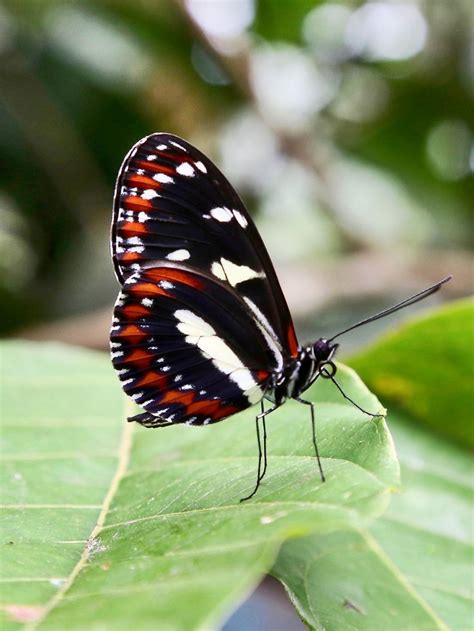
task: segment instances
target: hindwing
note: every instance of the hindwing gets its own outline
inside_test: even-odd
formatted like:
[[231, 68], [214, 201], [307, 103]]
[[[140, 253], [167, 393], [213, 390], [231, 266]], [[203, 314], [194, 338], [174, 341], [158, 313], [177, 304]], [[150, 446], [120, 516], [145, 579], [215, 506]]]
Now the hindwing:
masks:
[[134, 418], [146, 426], [160, 426], [175, 423], [205, 424], [218, 421], [250, 406], [262, 398], [268, 385], [271, 372], [283, 361], [277, 345], [269, 345], [268, 334], [250, 313], [244, 300], [224, 283], [208, 275], [203, 275], [184, 267], [159, 266], [139, 270], [126, 278], [115, 307], [111, 336], [112, 359], [124, 389], [147, 413]]

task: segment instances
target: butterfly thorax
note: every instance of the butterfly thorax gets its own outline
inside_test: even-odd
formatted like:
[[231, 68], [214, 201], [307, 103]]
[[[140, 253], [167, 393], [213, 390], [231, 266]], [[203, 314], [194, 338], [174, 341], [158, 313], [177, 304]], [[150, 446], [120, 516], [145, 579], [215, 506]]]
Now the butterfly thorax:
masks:
[[274, 402], [277, 406], [282, 405], [288, 398], [298, 398], [315, 380], [321, 373], [321, 369], [331, 360], [337, 348], [338, 344], [332, 344], [324, 338], [320, 338], [314, 343], [300, 349], [297, 357], [286, 362], [282, 369], [273, 374], [271, 387], [267, 397]]

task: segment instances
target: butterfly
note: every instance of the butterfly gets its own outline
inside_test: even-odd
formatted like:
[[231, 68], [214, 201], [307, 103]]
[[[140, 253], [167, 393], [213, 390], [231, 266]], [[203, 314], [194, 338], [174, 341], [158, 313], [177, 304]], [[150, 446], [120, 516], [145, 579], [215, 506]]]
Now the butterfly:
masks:
[[[333, 358], [338, 346], [334, 339], [345, 332], [414, 302], [437, 290], [446, 279], [384, 312], [357, 324], [329, 339], [321, 338], [307, 345], [299, 345], [290, 312], [268, 253], [252, 219], [236, 191], [212, 161], [185, 140], [169, 133], [154, 133], [136, 142], [125, 158], [119, 172], [115, 190], [111, 239], [112, 260], [121, 289], [115, 305], [110, 340], [112, 361], [124, 390], [144, 411], [128, 419], [150, 428], [164, 427], [176, 424], [205, 425], [216, 423], [258, 403], [262, 408], [256, 419], [259, 456], [256, 487], [246, 500], [254, 495], [267, 469], [265, 417], [291, 397], [311, 407], [313, 443], [321, 475], [324, 479], [316, 442], [313, 403], [302, 398], [304, 391], [319, 377], [330, 378], [350, 401], [335, 380], [336, 367]], [[259, 421], [263, 423], [263, 451], [261, 444]], [[270, 409], [264, 410], [263, 400], [271, 401]]]

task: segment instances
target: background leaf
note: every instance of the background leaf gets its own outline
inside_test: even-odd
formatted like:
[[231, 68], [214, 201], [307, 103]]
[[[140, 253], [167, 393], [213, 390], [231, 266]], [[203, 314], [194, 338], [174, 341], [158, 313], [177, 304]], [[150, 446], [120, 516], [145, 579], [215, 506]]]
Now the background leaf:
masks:
[[[382, 419], [372, 420], [344, 403], [336, 391], [323, 381], [308, 394], [318, 401], [318, 428], [327, 482], [321, 485], [311, 449], [309, 421], [306, 408], [295, 403], [287, 405], [269, 418], [269, 472], [255, 500], [240, 505], [239, 500], [254, 484], [256, 462], [253, 412], [209, 428], [176, 427], [153, 433], [121, 422], [120, 392], [106, 356], [65, 347], [9, 343], [3, 346], [3, 365], [10, 368], [5, 377], [3, 447], [5, 455], [3, 569], [5, 628], [16, 628], [22, 622], [31, 621], [31, 628], [118, 629], [140, 628], [181, 629], [213, 628], [259, 580], [271, 565], [282, 539], [312, 532], [328, 533], [340, 528], [363, 527], [386, 508], [390, 491], [398, 482], [398, 467], [390, 437]], [[376, 411], [380, 406], [353, 372], [341, 366], [341, 380], [347, 391], [362, 405]]]
[[[304, 620], [317, 629], [335, 630], [342, 629], [367, 630], [386, 629], [471, 629], [474, 615], [472, 585], [473, 534], [472, 527], [473, 470], [470, 454], [429, 431], [406, 413], [395, 411], [390, 413], [389, 421], [401, 463], [402, 492], [394, 496], [387, 512], [368, 528], [308, 537], [284, 544], [274, 568], [273, 572], [285, 585]], [[380, 383], [375, 372], [378, 362], [376, 349], [382, 349], [381, 370], [386, 370], [389, 342], [394, 355], [389, 366], [394, 380], [406, 378], [407, 354], [413, 358], [408, 375], [418, 374], [426, 397], [428, 392], [454, 411], [456, 420], [467, 421], [470, 412], [462, 392], [460, 397], [448, 378], [445, 392], [440, 393], [437, 371], [449, 355], [449, 349], [455, 348], [451, 361], [459, 360], [464, 369], [461, 383], [465, 384], [471, 376], [469, 357], [473, 347], [461, 349], [456, 339], [466, 340], [470, 334], [469, 305], [462, 302], [411, 323], [364, 355], [354, 361], [374, 384]], [[407, 341], [412, 339], [418, 352], [411, 352]], [[408, 399], [403, 406], [409, 408], [411, 403]], [[425, 351], [429, 354], [431, 363], [424, 356]]]
[[284, 544], [273, 572], [286, 586], [301, 615], [313, 627], [329, 631], [343, 629], [373, 630], [380, 629], [422, 629], [426, 631], [449, 628], [457, 630], [471, 628], [473, 609], [472, 578], [472, 467], [469, 457], [458, 448], [417, 428], [407, 419], [395, 414], [390, 416], [390, 423], [400, 455], [404, 487], [399, 496], [394, 496], [387, 512], [367, 529], [343, 531], [326, 535], [307, 537]]
[[464, 299], [420, 318], [415, 319], [393, 333], [383, 337], [379, 341], [350, 360], [351, 365], [362, 375], [369, 386], [388, 403], [392, 402], [415, 418], [464, 445], [474, 446], [474, 431], [472, 415], [474, 407], [473, 379], [474, 359], [474, 301]]

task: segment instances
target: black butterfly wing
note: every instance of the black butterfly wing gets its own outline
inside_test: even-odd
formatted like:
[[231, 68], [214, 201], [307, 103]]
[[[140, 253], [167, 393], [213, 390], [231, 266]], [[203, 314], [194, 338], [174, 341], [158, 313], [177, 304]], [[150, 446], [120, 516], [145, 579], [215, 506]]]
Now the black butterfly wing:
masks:
[[188, 269], [213, 277], [241, 296], [249, 312], [260, 324], [268, 338], [267, 343], [278, 346], [283, 360], [297, 356], [298, 345], [291, 317], [272, 264], [259, 233], [238, 195], [224, 176], [206, 156], [181, 138], [166, 133], [157, 133], [140, 140], [130, 151], [121, 167], [116, 185], [112, 231], [112, 253], [116, 275], [122, 284], [134, 273], [144, 268], [158, 265], [165, 261], [169, 265], [184, 266]]
[[270, 350], [265, 334], [250, 314], [245, 303], [235, 291], [230, 291], [222, 281], [184, 268], [158, 266], [141, 270], [127, 277], [115, 307], [111, 336], [112, 359], [124, 389], [147, 412], [132, 419], [146, 426], [155, 427], [184, 422], [198, 425], [219, 421], [261, 400], [269, 381], [270, 368], [277, 365], [276, 349]]

